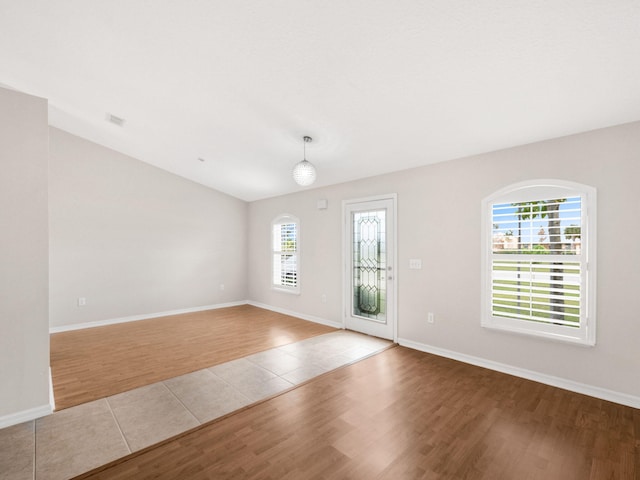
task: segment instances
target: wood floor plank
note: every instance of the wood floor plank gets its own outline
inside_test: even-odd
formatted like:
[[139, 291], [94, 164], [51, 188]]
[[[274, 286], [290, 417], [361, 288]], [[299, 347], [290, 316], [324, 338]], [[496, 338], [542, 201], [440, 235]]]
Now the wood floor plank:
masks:
[[92, 472], [79, 478], [102, 479], [306, 479], [422, 479], [634, 480], [639, 476], [640, 415], [638, 410], [398, 346], [323, 376], [284, 394], [215, 422], [101, 471]]
[[239, 306], [59, 333], [50, 335], [52, 377], [57, 411], [63, 409], [160, 381], [321, 334], [332, 332], [333, 328], [247, 305]]

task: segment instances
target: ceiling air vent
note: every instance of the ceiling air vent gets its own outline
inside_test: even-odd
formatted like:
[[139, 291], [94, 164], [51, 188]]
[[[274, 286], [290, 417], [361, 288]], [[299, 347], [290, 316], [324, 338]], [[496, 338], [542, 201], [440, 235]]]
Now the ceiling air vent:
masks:
[[122, 118], [109, 113], [107, 113], [106, 116], [107, 121], [108, 121], [120, 127], [124, 126], [125, 121], [126, 120]]

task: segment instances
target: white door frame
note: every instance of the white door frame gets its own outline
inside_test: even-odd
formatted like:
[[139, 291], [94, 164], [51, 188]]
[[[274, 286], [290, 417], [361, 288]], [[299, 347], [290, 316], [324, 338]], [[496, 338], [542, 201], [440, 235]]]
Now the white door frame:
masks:
[[397, 216], [397, 193], [391, 193], [389, 194], [379, 195], [346, 200], [342, 200], [342, 262], [343, 266], [342, 273], [342, 304], [343, 308], [342, 323], [343, 329], [345, 329], [350, 307], [350, 300], [351, 267], [349, 264], [351, 244], [350, 234], [351, 220], [346, 211], [348, 206], [356, 204], [384, 200], [391, 200], [392, 204], [393, 224], [389, 226], [388, 233], [393, 236], [393, 251], [390, 259], [392, 264], [392, 281], [390, 282], [389, 289], [392, 294], [392, 302], [387, 304], [387, 310], [393, 322], [393, 341], [397, 342], [398, 334], [397, 297], [398, 275], [398, 267]]

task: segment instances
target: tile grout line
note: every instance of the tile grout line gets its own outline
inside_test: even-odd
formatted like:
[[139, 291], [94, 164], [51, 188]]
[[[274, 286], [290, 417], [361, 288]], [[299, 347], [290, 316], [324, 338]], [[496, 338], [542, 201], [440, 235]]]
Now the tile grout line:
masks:
[[[249, 402], [251, 402], [247, 405], [251, 405], [252, 401], [249, 397], [244, 394], [236, 387], [226, 380], [220, 376], [211, 371], [210, 368], [213, 368], [218, 365], [215, 365], [215, 366], [207, 368], [210, 372], [212, 374], [234, 390], [237, 393], [247, 400]], [[228, 363], [230, 362], [226, 362], [224, 363]]]
[[182, 401], [178, 396], [169, 386], [165, 384], [165, 381], [164, 381], [163, 381], [157, 383], [160, 383], [169, 391], [172, 396], [178, 400], [178, 401], [189, 414], [195, 419], [199, 426], [203, 424], [195, 415]]
[[[279, 374], [256, 362], [246, 357], [247, 360], [257, 366], [272, 373], [281, 379], [292, 385], [292, 387], [297, 387], [301, 382], [292, 382], [283, 376], [289, 375], [293, 372], [307, 368], [318, 368], [322, 370], [322, 374], [330, 372], [344, 366], [349, 365], [381, 351], [387, 347], [376, 348], [371, 351], [368, 351], [363, 355], [339, 364], [329, 367], [303, 357], [298, 356], [293, 353], [285, 351], [281, 346], [265, 351], [279, 350], [280, 352], [293, 357], [302, 362], [302, 366], [285, 373]], [[312, 338], [315, 340], [320, 337], [339, 336], [341, 332], [332, 332]], [[369, 349], [365, 347], [356, 345], [351, 345], [346, 351], [356, 348], [360, 348], [367, 350]], [[315, 342], [309, 342], [309, 345], [304, 346], [308, 354], [308, 349], [312, 349]], [[344, 355], [345, 350], [334, 355]], [[303, 343], [307, 340], [302, 341], [293, 343]], [[311, 378], [316, 377], [314, 374]]]
[[[250, 405], [257, 402], [260, 402], [269, 397], [269, 395], [260, 398], [256, 400], [254, 400], [243, 393], [239, 388], [220, 376], [215, 374], [215, 372], [210, 372], [219, 378], [228, 385], [235, 391], [250, 402]], [[251, 363], [255, 367], [265, 371], [275, 376], [260, 383], [264, 384], [276, 378], [280, 378], [290, 384], [290, 388], [295, 387], [296, 385], [283, 378], [279, 375], [272, 371], [250, 360], [246, 356], [241, 358]], [[274, 349], [270, 349], [269, 351]]]
[[[277, 373], [262, 365], [261, 365], [254, 361], [249, 359], [250, 358], [245, 357], [248, 361], [257, 367], [267, 371], [271, 373], [277, 377], [288, 382], [288, 383], [292, 383], [291, 382], [287, 380], [282, 376], [296, 370], [298, 369], [296, 369], [289, 371], [282, 375]], [[276, 350], [276, 348], [272, 349], [266, 351]], [[292, 355], [287, 353], [287, 355], [294, 356]], [[302, 360], [295, 357], [293, 357], [299, 360]], [[299, 367], [297, 368], [301, 368], [303, 367]]]
[[[292, 357], [297, 360], [303, 363], [303, 365], [292, 370], [286, 372], [282, 374], [279, 374], [255, 362], [247, 357], [245, 357], [247, 360], [258, 367], [263, 369], [275, 375], [282, 380], [292, 385], [290, 387], [297, 387], [299, 384], [299, 382], [293, 382], [285, 378], [284, 375], [288, 375], [296, 371], [310, 366], [314, 366], [314, 362], [308, 362], [308, 365], [306, 359], [297, 356], [293, 354], [279, 349], [282, 347], [275, 347], [264, 352], [274, 351], [278, 351], [282, 353]], [[328, 335], [332, 335], [336, 332], [333, 332], [326, 334], [320, 336]], [[300, 342], [293, 342], [296, 343], [302, 343]], [[323, 373], [327, 373], [324, 370]]]
[[130, 455], [132, 452], [132, 450], [129, 444], [117, 418], [111, 406], [109, 401], [109, 397], [104, 397], [110, 412], [114, 420], [124, 442], [126, 447]]

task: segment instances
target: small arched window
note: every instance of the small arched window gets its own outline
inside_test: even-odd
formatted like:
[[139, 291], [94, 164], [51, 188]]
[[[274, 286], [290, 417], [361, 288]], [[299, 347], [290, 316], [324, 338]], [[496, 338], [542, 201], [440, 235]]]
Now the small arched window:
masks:
[[483, 259], [482, 326], [588, 345], [595, 345], [595, 252], [596, 190], [592, 187], [575, 183], [556, 180], [537, 180], [509, 186], [484, 199], [482, 203], [483, 227], [482, 241]]
[[299, 293], [300, 289], [299, 268], [299, 219], [290, 215], [281, 215], [272, 222], [272, 287], [275, 289], [292, 293]]

